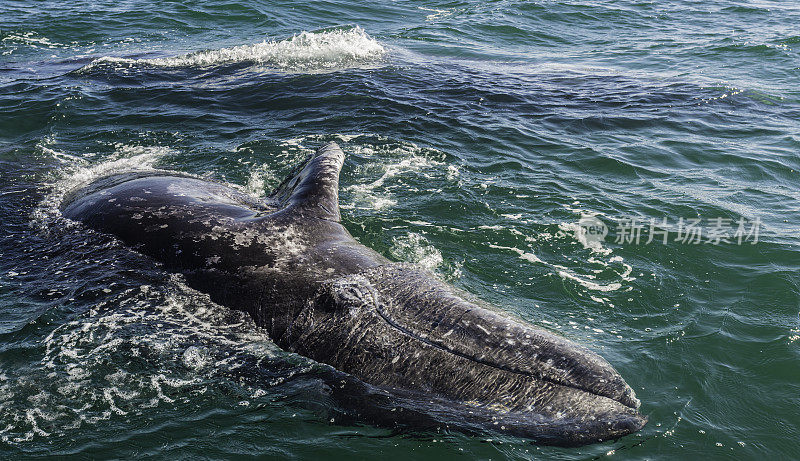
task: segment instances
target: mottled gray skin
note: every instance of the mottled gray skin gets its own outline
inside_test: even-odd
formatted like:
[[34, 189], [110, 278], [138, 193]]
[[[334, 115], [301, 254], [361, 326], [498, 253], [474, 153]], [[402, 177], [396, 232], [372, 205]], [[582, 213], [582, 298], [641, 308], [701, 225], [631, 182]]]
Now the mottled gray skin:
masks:
[[[184, 275], [191, 287], [209, 293], [214, 302], [248, 312], [279, 346], [331, 366], [391, 395], [416, 395], [429, 407], [431, 420], [475, 430], [488, 429], [529, 437], [545, 444], [580, 445], [623, 436], [641, 428], [647, 420], [636, 411], [640, 403], [620, 375], [600, 356], [559, 336], [513, 318], [439, 281], [434, 275], [414, 265], [392, 262], [355, 241], [341, 223], [338, 206], [338, 178], [345, 156], [335, 143], [324, 146], [310, 158], [263, 203], [226, 186], [168, 172], [118, 175], [103, 178], [65, 200], [63, 215], [110, 234]], [[393, 414], [388, 411], [383, 416], [391, 422]]]

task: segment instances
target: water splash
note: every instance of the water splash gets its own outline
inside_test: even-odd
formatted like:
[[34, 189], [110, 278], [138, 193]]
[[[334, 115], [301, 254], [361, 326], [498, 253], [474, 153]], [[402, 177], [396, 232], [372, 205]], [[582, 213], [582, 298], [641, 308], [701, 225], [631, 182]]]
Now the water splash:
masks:
[[376, 171], [379, 176], [371, 182], [361, 182], [347, 186], [343, 190], [351, 194], [353, 205], [347, 204], [342, 208], [353, 207], [367, 209], [381, 210], [395, 206], [397, 202], [392, 193], [392, 189], [396, 186], [398, 178], [411, 174], [422, 174], [440, 168], [443, 163], [433, 158], [442, 156], [441, 152], [406, 142], [380, 142], [355, 145], [350, 149], [354, 156], [371, 158], [375, 160], [356, 169], [357, 176], [361, 178], [374, 177]]
[[417, 233], [412, 232], [402, 236], [393, 238], [393, 244], [390, 250], [391, 254], [398, 260], [412, 262], [432, 271], [439, 267], [443, 262], [443, 257], [440, 251], [435, 247], [423, 236]]
[[32, 214], [32, 221], [35, 226], [44, 229], [48, 223], [61, 217], [60, 207], [65, 196], [71, 191], [85, 186], [99, 178], [121, 172], [156, 170], [155, 166], [163, 157], [176, 153], [173, 148], [162, 146], [142, 146], [122, 144], [115, 144], [115, 152], [106, 160], [97, 164], [93, 164], [82, 158], [66, 153], [54, 150], [43, 144], [39, 146], [42, 152], [58, 161], [62, 166], [55, 171], [52, 182], [49, 186], [49, 191]]
[[131, 67], [145, 66], [167, 68], [191, 68], [215, 66], [238, 63], [251, 63], [288, 71], [315, 71], [354, 67], [375, 62], [383, 57], [386, 51], [383, 45], [371, 37], [361, 28], [357, 26], [352, 28], [312, 32], [302, 32], [284, 40], [276, 41], [265, 41], [255, 44], [195, 52], [174, 57], [132, 59], [121, 57], [101, 57], [78, 71], [82, 72], [98, 66]]
[[[205, 397], [215, 393], [213, 389], [220, 377], [225, 381], [240, 368], [248, 369], [246, 364], [270, 361], [283, 354], [261, 329], [257, 329], [246, 314], [216, 305], [205, 295], [187, 287], [178, 276], [170, 276], [165, 286], [144, 285], [118, 293], [95, 305], [89, 312], [57, 327], [42, 342], [44, 351], [41, 361], [17, 370], [7, 369], [0, 375], [0, 415], [0, 441], [13, 445], [39, 438], [58, 437], [75, 429], [95, 430], [101, 424], [119, 424], [128, 418], [140, 416], [145, 409], [159, 407], [163, 413], [195, 406]], [[256, 399], [264, 395], [263, 387], [278, 386], [292, 374], [305, 372], [311, 364], [304, 362], [283, 370], [283, 374], [258, 380], [258, 386], [245, 384], [228, 403], [241, 399]]]

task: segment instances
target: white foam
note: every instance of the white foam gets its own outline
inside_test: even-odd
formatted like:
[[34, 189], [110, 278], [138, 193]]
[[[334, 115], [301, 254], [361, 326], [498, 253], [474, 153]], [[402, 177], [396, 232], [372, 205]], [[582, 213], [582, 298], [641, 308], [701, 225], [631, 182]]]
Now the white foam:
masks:
[[[159, 407], [177, 408], [191, 401], [184, 396], [212, 391], [219, 376], [226, 376], [241, 363], [270, 359], [281, 353], [264, 331], [257, 328], [246, 314], [229, 310], [210, 301], [208, 296], [188, 288], [178, 276], [170, 276], [164, 286], [129, 289], [97, 304], [87, 313], [57, 327], [42, 342], [44, 353], [41, 362], [0, 377], [0, 442], [10, 444], [61, 435], [82, 426], [88, 430], [109, 420], [124, 421], [132, 409]], [[303, 372], [310, 365], [301, 363], [295, 372]], [[269, 386], [270, 382], [262, 382], [258, 387]]]
[[603, 292], [616, 291], [622, 287], [621, 283], [615, 282], [605, 285], [589, 280], [592, 276], [581, 277], [568, 270], [559, 270], [558, 275], [562, 278], [571, 280], [590, 290]]
[[264, 41], [260, 43], [196, 52], [174, 57], [142, 59], [134, 59], [118, 57], [102, 57], [81, 69], [81, 71], [103, 64], [123, 67], [148, 66], [171, 68], [182, 67], [204, 67], [243, 62], [259, 64], [278, 69], [300, 71], [308, 71], [354, 67], [375, 62], [383, 57], [386, 52], [384, 46], [370, 36], [361, 28], [357, 26], [353, 28], [316, 32], [302, 32], [288, 39], [277, 41]]
[[542, 260], [532, 253], [525, 252], [525, 251], [514, 247], [510, 247], [491, 244], [489, 244], [489, 248], [499, 249], [503, 249], [512, 251], [517, 253], [521, 259], [527, 260], [532, 263], [545, 263]]
[[[526, 260], [531, 263], [542, 264], [551, 268], [563, 279], [575, 282], [587, 289], [593, 291], [607, 292], [619, 290], [623, 285], [619, 282], [612, 282], [604, 285], [593, 280], [596, 276], [589, 274], [583, 275], [579, 275], [572, 270], [565, 266], [548, 262], [543, 260], [534, 254], [515, 247], [504, 246], [492, 244], [487, 244], [491, 248], [512, 251], [518, 254], [520, 259]], [[632, 269], [629, 265], [622, 263], [625, 268], [623, 273], [619, 274], [621, 279], [625, 281], [633, 280], [633, 278], [628, 277]], [[589, 263], [597, 263], [604, 266], [608, 266], [608, 263], [604, 263], [594, 258], [590, 258]], [[622, 257], [613, 257], [612, 261], [622, 261]], [[593, 299], [598, 300], [594, 296]]]
[[416, 7], [419, 9], [425, 11], [431, 12], [431, 14], [426, 15], [426, 21], [435, 21], [451, 15], [457, 10], [455, 8], [447, 9], [439, 9], [423, 7]]
[[423, 157], [413, 156], [412, 157], [406, 158], [397, 163], [387, 165], [387, 166], [383, 175], [375, 181], [364, 186], [364, 188], [372, 190], [383, 186], [386, 181], [387, 180], [400, 174], [411, 171], [417, 171], [423, 168], [431, 166], [431, 161]]
[[60, 205], [68, 192], [86, 186], [96, 179], [119, 172], [142, 171], [155, 170], [155, 166], [160, 159], [175, 152], [172, 148], [161, 146], [135, 146], [117, 143], [115, 152], [107, 160], [96, 164], [91, 164], [84, 159], [70, 154], [59, 152], [42, 145], [39, 146], [44, 154], [49, 155], [64, 164], [57, 172], [50, 187], [50, 191], [45, 197], [32, 215], [34, 224], [41, 226], [60, 216]]
[[612, 253], [612, 249], [603, 246], [601, 241], [595, 240], [589, 240], [585, 237], [585, 233], [581, 231], [581, 226], [576, 222], [563, 222], [559, 224], [559, 229], [563, 232], [574, 237], [578, 242], [582, 244], [585, 249], [588, 249], [597, 254], [608, 255]]
[[401, 260], [415, 263], [429, 270], [433, 271], [442, 264], [443, 260], [441, 252], [436, 248], [423, 236], [417, 233], [412, 232], [404, 236], [393, 238], [393, 245], [390, 250], [391, 254], [395, 257]]
[[263, 197], [265, 194], [265, 184], [277, 184], [277, 178], [272, 168], [265, 164], [254, 168], [251, 171], [244, 188], [247, 193], [255, 197]]
[[33, 32], [25, 32], [20, 34], [10, 34], [2, 39], [3, 42], [11, 42], [23, 44], [35, 47], [39, 47], [56, 48], [66, 46], [62, 44], [52, 41], [46, 37], [38, 36]]
[[460, 171], [458, 167], [454, 165], [448, 165], [447, 170], [447, 179], [454, 182], [457, 181], [460, 174]]
[[359, 182], [346, 187], [342, 190], [351, 192], [356, 207], [380, 210], [393, 206], [397, 203], [391, 191], [397, 178], [402, 176], [439, 169], [443, 163], [430, 158], [434, 155], [442, 155], [436, 150], [422, 148], [413, 143], [401, 142], [381, 144], [365, 144], [351, 146], [349, 150], [355, 155], [365, 157], [375, 157], [374, 161], [358, 169], [357, 173], [359, 177], [366, 177], [378, 170], [380, 175], [376, 180], [366, 183]]
[[337, 133], [332, 136], [335, 136], [343, 142], [347, 143], [364, 135], [363, 133], [349, 134], [341, 134]]

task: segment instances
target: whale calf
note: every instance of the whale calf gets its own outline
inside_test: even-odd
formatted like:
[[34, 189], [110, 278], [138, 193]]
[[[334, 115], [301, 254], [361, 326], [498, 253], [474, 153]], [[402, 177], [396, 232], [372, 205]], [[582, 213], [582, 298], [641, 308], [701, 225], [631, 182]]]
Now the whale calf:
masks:
[[[98, 231], [112, 234], [124, 243], [162, 263], [169, 270], [182, 273], [188, 285], [209, 294], [213, 302], [249, 313], [279, 347], [328, 365], [362, 383], [376, 395], [418, 400], [417, 412], [432, 421], [472, 431], [497, 431], [531, 439], [539, 443], [574, 446], [618, 438], [641, 429], [648, 419], [637, 411], [641, 402], [616, 370], [599, 355], [558, 335], [519, 320], [443, 282], [429, 272], [411, 264], [393, 262], [357, 242], [340, 222], [338, 182], [345, 155], [336, 143], [328, 143], [312, 155], [265, 200], [257, 200], [233, 188], [181, 174], [162, 171], [117, 174], [99, 179], [66, 197], [61, 207], [63, 215]], [[401, 421], [406, 413], [376, 410], [386, 421]]]

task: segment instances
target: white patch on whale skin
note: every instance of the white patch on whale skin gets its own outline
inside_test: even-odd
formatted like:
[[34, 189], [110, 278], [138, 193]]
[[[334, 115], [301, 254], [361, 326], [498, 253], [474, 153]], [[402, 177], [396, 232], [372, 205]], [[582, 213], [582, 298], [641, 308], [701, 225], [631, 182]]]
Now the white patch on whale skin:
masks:
[[276, 225], [268, 223], [259, 223], [259, 225], [246, 226], [242, 227], [215, 225], [207, 232], [199, 236], [200, 239], [220, 240], [229, 241], [233, 250], [242, 250], [257, 246], [259, 251], [270, 254], [274, 257], [274, 263], [272, 267], [264, 267], [259, 270], [283, 270], [303, 262], [308, 249], [304, 233], [294, 224], [284, 225]]
[[280, 269], [285, 269], [298, 264], [302, 264], [305, 259], [305, 254], [308, 250], [308, 246], [305, 241], [305, 236], [293, 225], [284, 228], [280, 228], [266, 235], [262, 235], [260, 242], [267, 248], [271, 248], [275, 256], [275, 268]]
[[255, 229], [250, 228], [242, 231], [229, 233], [233, 238], [234, 248], [240, 249], [239, 248], [252, 246], [253, 242], [258, 240], [260, 236], [260, 232]]

